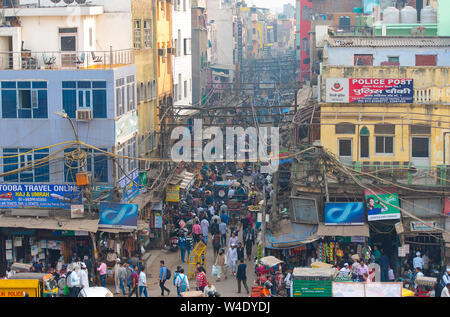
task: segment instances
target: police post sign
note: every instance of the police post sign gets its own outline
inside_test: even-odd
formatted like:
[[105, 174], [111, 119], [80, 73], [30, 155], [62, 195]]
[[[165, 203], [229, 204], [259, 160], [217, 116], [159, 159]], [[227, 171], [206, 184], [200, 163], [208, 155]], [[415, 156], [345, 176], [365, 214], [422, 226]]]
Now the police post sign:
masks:
[[379, 78], [327, 78], [326, 83], [326, 102], [333, 103], [413, 103], [414, 96], [413, 79]]

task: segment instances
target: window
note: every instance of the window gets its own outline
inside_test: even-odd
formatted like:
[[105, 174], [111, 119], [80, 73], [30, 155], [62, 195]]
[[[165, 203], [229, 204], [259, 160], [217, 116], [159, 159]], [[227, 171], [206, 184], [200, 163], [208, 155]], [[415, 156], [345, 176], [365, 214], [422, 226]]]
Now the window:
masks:
[[390, 134], [394, 135], [395, 133], [395, 125], [391, 124], [376, 124], [374, 128], [375, 134]]
[[187, 81], [184, 81], [184, 89], [183, 87], [184, 91], [184, 98], [187, 98], [188, 87], [187, 86]]
[[139, 20], [135, 20], [134, 23], [134, 48], [136, 49], [140, 49], [142, 48], [141, 33], [141, 21]]
[[106, 81], [63, 81], [62, 84], [63, 108], [70, 118], [76, 118], [76, 110], [89, 109], [93, 110], [93, 118], [106, 118], [107, 116]]
[[410, 134], [413, 135], [431, 135], [431, 128], [430, 126], [422, 125], [410, 125]]
[[365, 136], [361, 135], [360, 138], [360, 157], [363, 158], [368, 158], [369, 156], [369, 136]]
[[[86, 164], [84, 167], [84, 169], [92, 173], [93, 171], [93, 183], [108, 183], [108, 156], [96, 150], [90, 149], [81, 149], [87, 153]], [[81, 166], [78, 161], [70, 161], [67, 157], [64, 168], [64, 178], [66, 183], [76, 183], [76, 174], [82, 170]], [[63, 152], [68, 153], [73, 151], [76, 149], [67, 149]], [[107, 151], [107, 148], [100, 148], [100, 150]]]
[[[117, 154], [121, 156], [137, 157], [137, 141], [136, 136], [118, 146], [117, 149]], [[132, 171], [137, 168], [137, 161], [130, 159], [118, 159], [117, 162], [120, 166], [118, 169], [118, 173], [119, 179], [126, 175], [127, 175]]]
[[178, 74], [178, 90], [179, 88], [178, 95], [178, 100], [181, 100], [182, 98], [182, 90], [181, 92], [182, 86], [182, 75], [180, 74]]
[[399, 56], [388, 56], [388, 62], [391, 63], [399, 63]]
[[393, 149], [394, 137], [392, 136], [376, 136], [376, 151], [375, 149], [376, 154], [393, 154]]
[[[31, 148], [3, 148], [3, 165], [4, 163], [3, 171], [4, 173], [28, 166], [34, 165], [38, 165], [38, 167], [27, 169], [20, 172], [9, 175], [3, 177], [4, 182], [15, 182], [32, 183], [37, 182], [44, 183], [50, 181], [50, 177], [49, 164], [44, 164], [43, 160], [49, 155], [48, 149], [42, 150], [37, 150], [33, 152]], [[23, 154], [25, 155], [18, 156], [18, 155]]]
[[305, 38], [302, 39], [302, 50], [305, 51], [309, 51], [309, 39], [305, 37]]
[[153, 94], [152, 92], [153, 98], [155, 98], [157, 97], [157, 91], [156, 80], [153, 80], [152, 88], [153, 90]]
[[142, 81], [140, 84], [140, 100], [142, 101], [146, 100], [145, 99], [144, 83]]
[[373, 55], [371, 54], [355, 54], [354, 57], [354, 65], [357, 66], [373, 66]]
[[184, 55], [190, 55], [191, 53], [191, 39], [189, 38], [185, 38], [184, 41]]
[[338, 134], [355, 134], [355, 125], [350, 123], [340, 123], [335, 126], [335, 133]]
[[89, 46], [92, 47], [93, 45], [93, 31], [92, 27], [90, 28], [89, 29]]
[[3, 81], [1, 85], [2, 118], [48, 118], [47, 84], [47, 82], [29, 82], [21, 81], [15, 82]]
[[152, 21], [150, 20], [144, 20], [144, 47], [147, 48], [151, 48], [152, 46]]
[[[182, 41], [181, 34], [181, 30], [178, 30], [178, 38], [177, 42], [178, 46], [176, 46], [176, 56], [180, 56], [181, 54], [181, 39]], [[186, 46], [186, 43], [184, 43], [184, 50]]]
[[186, 11], [187, 6], [186, 5], [186, 0], [183, 0], [183, 11]]
[[429, 140], [431, 140], [427, 137], [413, 137], [411, 140], [411, 156], [414, 158], [429, 158]]
[[178, 101], [178, 84], [174, 84], [174, 92], [173, 90], [174, 97], [174, 101]]
[[151, 81], [148, 81], [147, 84], [147, 100], [151, 100], [153, 98], [152, 94]]
[[416, 55], [416, 66], [437, 66], [437, 55]]
[[342, 157], [352, 157], [352, 140], [350, 139], [339, 139], [339, 156]]

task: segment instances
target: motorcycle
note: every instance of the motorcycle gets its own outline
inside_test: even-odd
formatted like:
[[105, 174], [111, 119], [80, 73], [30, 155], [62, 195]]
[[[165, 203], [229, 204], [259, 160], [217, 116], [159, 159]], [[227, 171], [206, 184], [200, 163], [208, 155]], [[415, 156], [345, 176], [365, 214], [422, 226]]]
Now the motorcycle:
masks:
[[183, 228], [185, 229], [176, 228], [176, 229], [172, 231], [170, 241], [169, 251], [174, 252], [176, 252], [178, 249], [178, 240], [181, 235], [182, 234], [186, 234], [187, 230], [187, 229]]

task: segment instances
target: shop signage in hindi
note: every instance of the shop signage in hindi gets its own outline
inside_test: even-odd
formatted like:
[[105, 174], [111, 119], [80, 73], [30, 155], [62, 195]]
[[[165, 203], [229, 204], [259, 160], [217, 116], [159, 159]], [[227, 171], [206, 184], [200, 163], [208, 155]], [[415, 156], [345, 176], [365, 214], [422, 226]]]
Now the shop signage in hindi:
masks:
[[83, 218], [84, 216], [84, 205], [72, 205], [71, 208], [71, 218]]
[[5, 255], [6, 253], [6, 260], [12, 260], [13, 256], [12, 258], [12, 250], [6, 250]]
[[351, 238], [351, 242], [354, 243], [365, 243], [366, 237], [362, 236], [352, 236]]
[[128, 175], [123, 177], [119, 180], [117, 184], [119, 188], [121, 188], [123, 192], [123, 196], [121, 202], [126, 203], [130, 202], [138, 196], [140, 192], [140, 185], [139, 170], [135, 169]]
[[360, 225], [364, 224], [364, 202], [348, 202], [344, 203], [325, 203], [325, 225]]
[[5, 248], [8, 249], [12, 249], [12, 240], [6, 240], [5, 243]]
[[138, 208], [138, 204], [122, 204], [118, 203], [100, 202], [100, 216], [99, 227], [106, 228], [116, 228], [133, 229], [137, 229]]
[[413, 103], [414, 94], [413, 83], [413, 79], [385, 78], [328, 78], [326, 81], [326, 102], [331, 103]]
[[180, 186], [167, 186], [166, 189], [166, 202], [179, 202], [180, 196]]
[[428, 221], [420, 222], [416, 221], [418, 222], [410, 222], [411, 231], [431, 231], [436, 230], [436, 222], [434, 221]]
[[20, 237], [15, 237], [14, 240], [14, 247], [21, 247], [22, 245], [22, 238]]
[[82, 204], [82, 193], [79, 187], [74, 185], [62, 185], [40, 184], [0, 184], [0, 208], [55, 208], [70, 209], [72, 204]]
[[394, 219], [400, 219], [399, 199], [397, 193], [387, 193], [389, 194], [373, 191], [365, 190], [366, 205], [368, 218], [368, 221], [372, 221]]

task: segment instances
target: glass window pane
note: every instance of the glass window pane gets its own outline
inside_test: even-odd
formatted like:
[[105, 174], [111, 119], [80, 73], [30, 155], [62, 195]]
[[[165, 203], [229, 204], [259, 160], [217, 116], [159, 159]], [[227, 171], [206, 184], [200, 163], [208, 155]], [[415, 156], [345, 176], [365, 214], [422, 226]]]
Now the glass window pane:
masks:
[[91, 82], [89, 81], [78, 81], [77, 83], [77, 87], [80, 88], [91, 88]]
[[95, 81], [93, 82], [92, 83], [92, 88], [106, 88], [106, 81]]
[[107, 109], [106, 94], [106, 90], [93, 90], [93, 117], [96, 118], [107, 118]]
[[428, 158], [429, 156], [429, 139], [427, 138], [412, 138], [412, 157], [421, 158]]
[[76, 114], [77, 103], [76, 102], [76, 90], [63, 90], [63, 108], [70, 118], [75, 118]]
[[16, 109], [17, 105], [17, 99], [16, 90], [2, 90], [2, 117], [5, 118], [17, 118], [17, 113]]
[[73, 52], [76, 51], [76, 36], [63, 36], [59, 39], [61, 39], [61, 51], [69, 51]]
[[31, 83], [29, 82], [19, 82], [17, 83], [18, 87], [19, 88], [31, 88]]
[[76, 82], [74, 81], [63, 81], [62, 84], [62, 88], [76, 88]]
[[339, 140], [339, 155], [342, 156], [346, 156], [348, 157], [352, 155], [351, 150], [351, 140]]
[[43, 89], [47, 88], [47, 82], [41, 81], [43, 82], [32, 82], [32, 88], [38, 88], [36, 89], [40, 88]]
[[376, 153], [384, 153], [384, 137], [376, 137]]
[[4, 88], [16, 88], [16, 82], [7, 81], [4, 81], [1, 83], [1, 87]]
[[84, 107], [84, 95], [83, 91], [78, 91], [78, 108], [80, 108]]
[[369, 157], [369, 137], [365, 136], [361, 136], [360, 139], [361, 147], [361, 151], [360, 155], [362, 158], [366, 158]]
[[31, 90], [20, 90], [18, 91], [19, 103], [19, 109], [31, 109]]
[[392, 137], [385, 137], [385, 153], [387, 153], [392, 154], [393, 152], [393, 142], [394, 138]]

